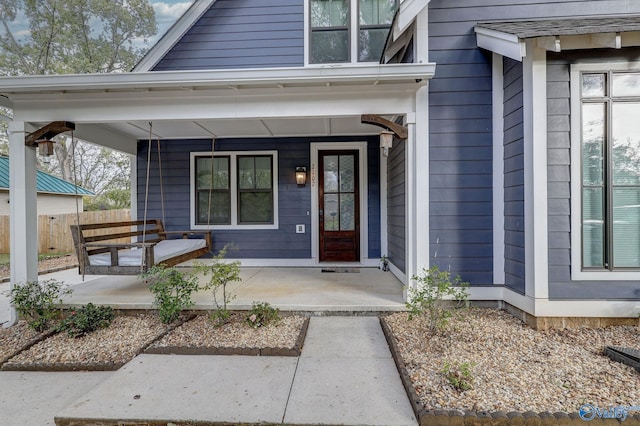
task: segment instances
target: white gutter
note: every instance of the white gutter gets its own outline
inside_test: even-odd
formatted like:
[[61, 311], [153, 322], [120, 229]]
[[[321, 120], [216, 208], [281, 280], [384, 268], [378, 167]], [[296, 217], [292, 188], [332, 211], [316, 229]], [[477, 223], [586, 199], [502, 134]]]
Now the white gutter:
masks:
[[161, 72], [63, 75], [0, 77], [0, 93], [6, 94], [36, 92], [56, 92], [61, 91], [137, 89], [184, 87], [203, 87], [281, 84], [303, 84], [352, 83], [374, 81], [423, 80], [430, 79], [435, 74], [435, 63], [421, 64], [397, 64], [347, 65], [298, 68], [252, 69], [201, 71], [167, 71]]

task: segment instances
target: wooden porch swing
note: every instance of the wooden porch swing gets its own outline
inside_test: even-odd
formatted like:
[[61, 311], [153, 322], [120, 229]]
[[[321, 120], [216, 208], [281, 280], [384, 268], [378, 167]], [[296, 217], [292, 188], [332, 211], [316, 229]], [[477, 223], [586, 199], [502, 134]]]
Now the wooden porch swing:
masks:
[[[149, 133], [145, 193], [144, 216], [143, 220], [128, 221], [96, 224], [80, 224], [80, 215], [77, 207], [77, 225], [70, 225], [79, 264], [79, 272], [83, 275], [137, 275], [145, 272], [154, 265], [172, 266], [201, 256], [212, 251], [211, 231], [166, 231], [164, 227], [165, 219], [162, 168], [160, 149], [160, 140], [157, 139], [158, 161], [162, 215], [162, 219], [147, 219], [152, 137], [152, 123], [149, 123]], [[122, 243], [117, 240], [139, 238], [141, 241]], [[212, 185], [209, 187], [209, 218], [207, 223], [210, 224], [211, 191]], [[74, 178], [77, 192], [77, 180], [75, 159], [74, 155]], [[75, 143], [72, 131], [72, 146], [75, 150]], [[180, 235], [182, 238], [168, 238], [172, 235]], [[215, 139], [212, 139], [212, 157], [214, 148]], [[211, 174], [213, 180], [213, 160]], [[123, 227], [130, 231], [122, 231]]]

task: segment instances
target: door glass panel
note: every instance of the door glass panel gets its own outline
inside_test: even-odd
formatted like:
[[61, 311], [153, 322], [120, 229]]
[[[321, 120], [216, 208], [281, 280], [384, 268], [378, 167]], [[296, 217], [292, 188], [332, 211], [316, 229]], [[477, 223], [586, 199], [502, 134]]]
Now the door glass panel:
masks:
[[338, 214], [338, 209], [339, 205], [338, 194], [325, 194], [324, 199], [324, 231], [338, 231], [340, 228], [340, 218]]
[[351, 231], [355, 230], [355, 199], [354, 194], [340, 194], [340, 231]]
[[329, 155], [324, 157], [324, 192], [338, 192], [338, 156], [333, 155]]
[[613, 194], [613, 259], [614, 267], [640, 267], [640, 187], [633, 188], [622, 188], [614, 189]]
[[630, 73], [628, 74], [614, 74], [612, 80], [613, 86], [612, 91], [612, 95], [617, 97], [620, 96], [640, 96], [640, 74], [636, 73]]
[[638, 120], [640, 116], [640, 103], [614, 103], [613, 108], [612, 126], [613, 138], [613, 185], [640, 185], [640, 136], [638, 133]]
[[340, 192], [354, 192], [355, 159], [353, 155], [341, 155], [339, 160], [340, 176]]

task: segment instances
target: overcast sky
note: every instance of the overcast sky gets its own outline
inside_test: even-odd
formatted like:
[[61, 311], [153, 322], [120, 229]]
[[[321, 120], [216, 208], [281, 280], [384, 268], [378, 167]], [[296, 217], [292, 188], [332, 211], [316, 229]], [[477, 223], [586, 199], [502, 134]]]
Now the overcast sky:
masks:
[[182, 14], [187, 10], [194, 0], [150, 0], [151, 3], [155, 11], [158, 30], [157, 36], [150, 41], [151, 47], [157, 39], [161, 37]]

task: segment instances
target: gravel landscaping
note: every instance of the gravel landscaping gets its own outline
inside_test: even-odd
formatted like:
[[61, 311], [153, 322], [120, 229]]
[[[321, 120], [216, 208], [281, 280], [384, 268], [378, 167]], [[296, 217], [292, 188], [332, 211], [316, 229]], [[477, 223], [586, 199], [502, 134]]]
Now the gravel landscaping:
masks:
[[300, 338], [305, 322], [305, 318], [298, 316], [284, 316], [276, 324], [272, 324], [255, 329], [247, 325], [244, 313], [232, 313], [229, 323], [217, 327], [208, 315], [200, 315], [176, 328], [159, 340], [153, 343], [149, 349], [149, 353], [169, 352], [196, 353], [220, 353], [214, 350], [223, 348], [232, 349], [251, 349], [258, 351], [265, 349], [285, 349], [294, 350], [297, 346], [301, 346]]
[[70, 337], [65, 333], [58, 333], [38, 343], [10, 359], [1, 369], [6, 370], [109, 370], [116, 369], [132, 359], [144, 348], [167, 331], [167, 327], [160, 322], [157, 315], [149, 314], [117, 316], [108, 328], [101, 329], [79, 338]]
[[[420, 402], [427, 409], [453, 409], [465, 411], [510, 412], [576, 412], [582, 404], [590, 403], [602, 406], [637, 405], [640, 401], [640, 374], [630, 367], [612, 361], [602, 354], [603, 346], [611, 345], [640, 348], [640, 332], [636, 326], [620, 326], [596, 329], [535, 331], [505, 312], [491, 309], [471, 309], [464, 317], [451, 320], [453, 331], [447, 335], [429, 337], [426, 331], [426, 322], [422, 317], [409, 321], [406, 313], [397, 313], [385, 317]], [[446, 363], [453, 366], [465, 363], [470, 366], [471, 390], [457, 391], [442, 372]]]
[[279, 323], [254, 329], [246, 325], [244, 313], [233, 313], [230, 322], [217, 328], [207, 315], [202, 314], [183, 323], [177, 322], [170, 326], [162, 324], [155, 313], [143, 313], [135, 315], [121, 315], [116, 317], [108, 328], [98, 330], [81, 337], [75, 338], [62, 331], [33, 344], [34, 340], [45, 337], [48, 333], [38, 334], [21, 321], [13, 327], [5, 329], [0, 328], [0, 364], [3, 370], [116, 370], [145, 349], [150, 353], [210, 353], [295, 356], [299, 355], [309, 319], [298, 316], [283, 316]]

